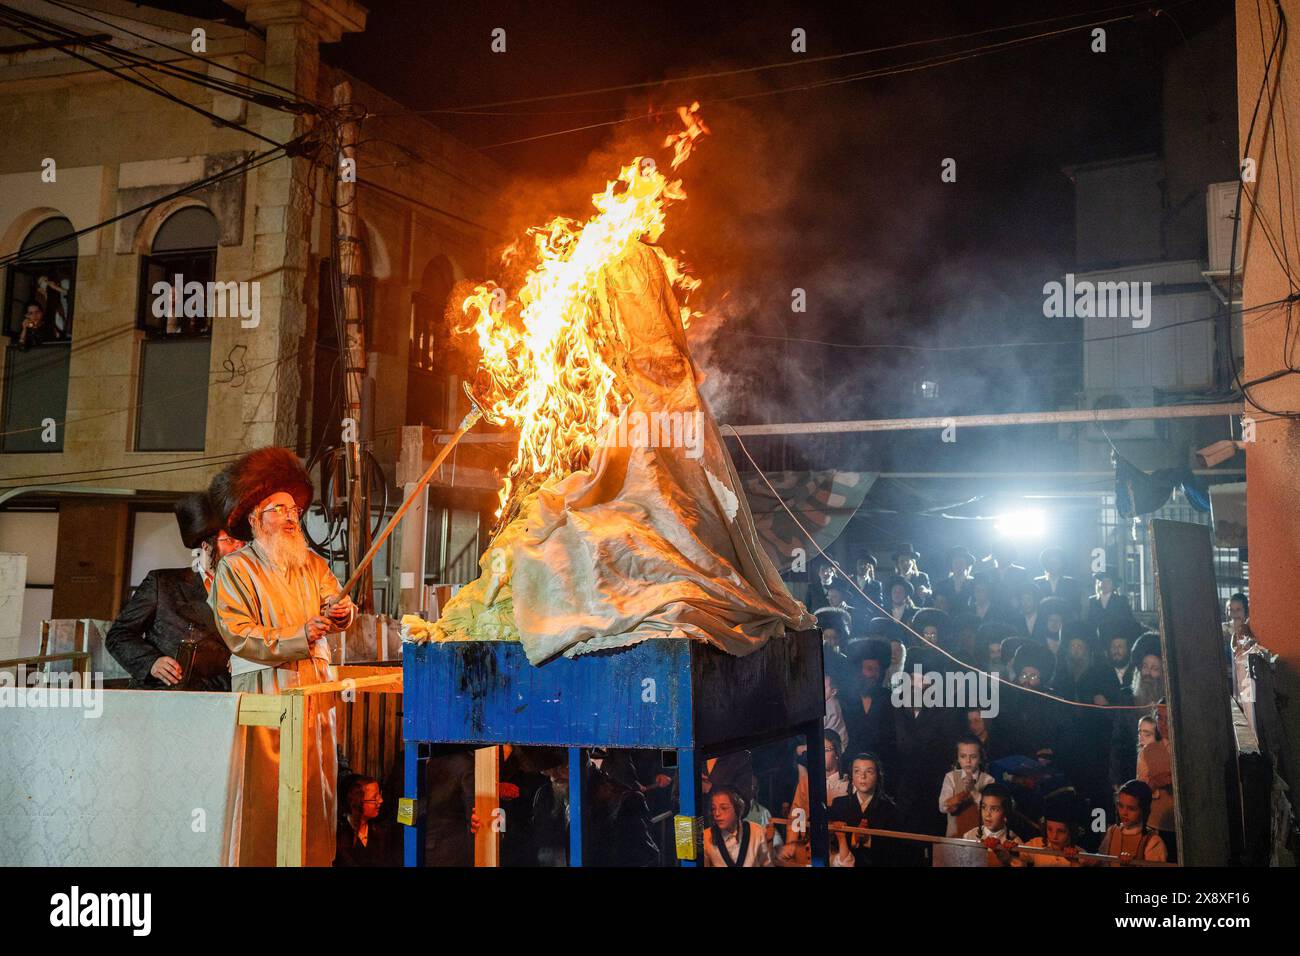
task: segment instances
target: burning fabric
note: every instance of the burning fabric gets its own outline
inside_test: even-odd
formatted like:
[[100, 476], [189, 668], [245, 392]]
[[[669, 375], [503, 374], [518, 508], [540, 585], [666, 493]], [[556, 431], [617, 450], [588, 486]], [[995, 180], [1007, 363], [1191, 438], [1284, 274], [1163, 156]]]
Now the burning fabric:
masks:
[[[668, 182], [650, 160], [638, 160], [593, 201], [599, 213], [585, 224], [558, 219], [534, 234], [538, 263], [513, 301], [494, 286], [481, 286], [467, 304], [483, 357], [474, 395], [489, 416], [520, 427], [520, 446], [502, 493], [499, 532], [480, 562], [481, 576], [454, 596], [426, 637], [436, 640], [519, 639], [531, 662], [631, 645], [654, 636], [703, 639], [735, 655], [748, 654], [776, 634], [812, 626], [814, 619], [789, 594], [759, 542], [747, 503], [719, 429], [698, 391], [698, 372], [690, 357], [684, 329], [690, 313], [678, 303], [673, 286], [689, 291], [696, 283], [653, 243], [662, 231], [665, 201], [684, 198], [678, 182]], [[680, 163], [702, 126], [693, 112], [683, 110], [688, 132], [672, 139]]]

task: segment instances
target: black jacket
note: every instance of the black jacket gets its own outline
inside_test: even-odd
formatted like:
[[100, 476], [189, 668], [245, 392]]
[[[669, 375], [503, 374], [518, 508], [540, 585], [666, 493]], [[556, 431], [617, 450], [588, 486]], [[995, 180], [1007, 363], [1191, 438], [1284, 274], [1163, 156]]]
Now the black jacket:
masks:
[[[187, 638], [200, 638], [209, 635], [225, 646], [216, 628], [207, 593], [199, 574], [188, 568], [156, 570], [149, 572], [110, 627], [105, 639], [106, 650], [131, 674], [131, 689], [169, 689], [163, 682], [150, 674], [151, 667], [158, 658], [164, 656], [178, 658], [181, 641]], [[207, 679], [192, 690], [229, 691], [231, 686], [229, 673]]]
[[[828, 812], [828, 821], [855, 827], [891, 830], [899, 830], [902, 825], [902, 818], [897, 806], [887, 795], [877, 790], [864, 813], [854, 792], [835, 798]], [[898, 840], [873, 835], [870, 846], [851, 847], [853, 840], [849, 840], [856, 867], [905, 865], [910, 862], [907, 858], [906, 849]], [[832, 854], [838, 842], [832, 833]]]

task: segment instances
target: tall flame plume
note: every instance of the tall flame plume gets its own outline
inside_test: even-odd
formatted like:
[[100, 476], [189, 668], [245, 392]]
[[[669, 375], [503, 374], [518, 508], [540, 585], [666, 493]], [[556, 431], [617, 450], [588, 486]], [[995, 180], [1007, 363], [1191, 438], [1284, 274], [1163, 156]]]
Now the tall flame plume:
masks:
[[[520, 433], [518, 448], [501, 489], [498, 516], [508, 516], [515, 495], [587, 466], [603, 426], [629, 400], [620, 387], [619, 360], [627, 352], [622, 332], [596, 309], [597, 283], [601, 270], [638, 241], [657, 243], [664, 229], [668, 205], [686, 199], [680, 180], [669, 180], [650, 157], [637, 157], [591, 199], [596, 212], [584, 222], [560, 216], [527, 231], [522, 250], [514, 245], [503, 252], [503, 262], [518, 254], [531, 254], [533, 264], [513, 294], [491, 281], [479, 286], [461, 305], [468, 322], [456, 331], [476, 337], [481, 356], [471, 394], [490, 420], [515, 425]], [[696, 103], [677, 110], [685, 128], [663, 142], [674, 151], [671, 167], [675, 170], [688, 158], [697, 139], [708, 132]], [[657, 249], [682, 301], [700, 285], [673, 259]], [[693, 313], [682, 305], [682, 325], [687, 326]]]

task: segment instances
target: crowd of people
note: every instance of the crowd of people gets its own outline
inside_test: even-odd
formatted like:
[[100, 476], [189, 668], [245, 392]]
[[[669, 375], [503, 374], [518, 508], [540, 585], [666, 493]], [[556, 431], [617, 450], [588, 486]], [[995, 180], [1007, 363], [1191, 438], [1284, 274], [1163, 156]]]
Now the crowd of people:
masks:
[[[936, 581], [916, 566], [920, 555], [906, 542], [883, 565], [870, 553], [857, 558], [850, 581], [829, 563], [819, 569], [807, 596], [822, 632], [826, 675], [827, 781], [831, 821], [844, 825], [979, 840], [990, 850], [976, 865], [1079, 865], [1079, 849], [1129, 860], [1176, 861], [1170, 734], [1160, 636], [1140, 626], [1113, 572], [1094, 573], [1090, 594], [1067, 570], [1064, 550], [1049, 546], [1038, 555], [1039, 575], [1020, 565], [1014, 547], [1002, 543], [982, 562], [962, 546], [947, 552], [947, 576]], [[968, 865], [966, 847], [835, 833], [831, 863], [838, 865]], [[921, 677], [931, 674], [972, 673], [997, 682], [997, 707], [922, 704]], [[1247, 598], [1236, 593], [1227, 607], [1233, 635], [1249, 634]], [[1026, 845], [1059, 853], [1016, 852], [1022, 837], [1032, 837]], [[914, 695], [896, 693], [906, 681], [916, 682]], [[803, 860], [788, 849], [776, 862]]]

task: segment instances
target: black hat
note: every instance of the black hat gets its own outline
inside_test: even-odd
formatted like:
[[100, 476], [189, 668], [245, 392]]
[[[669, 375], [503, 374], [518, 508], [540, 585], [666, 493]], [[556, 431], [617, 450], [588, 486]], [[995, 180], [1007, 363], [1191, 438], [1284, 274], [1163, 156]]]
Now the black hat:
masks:
[[945, 637], [949, 632], [951, 625], [951, 620], [947, 612], [934, 608], [923, 608], [916, 613], [912, 619], [911, 626], [915, 632], [922, 634], [927, 626], [932, 626], [936, 627], [939, 639]]
[[977, 633], [982, 625], [979, 617], [972, 613], [962, 613], [956, 615], [953, 621], [953, 630], [958, 634], [967, 631]]
[[919, 644], [906, 649], [903, 665], [903, 672], [910, 674], [916, 665], [920, 665], [923, 672], [942, 670], [947, 660], [927, 646]]
[[186, 548], [193, 549], [198, 548], [202, 542], [217, 534], [224, 527], [221, 518], [208, 493], [205, 491], [192, 494], [175, 503], [174, 512], [179, 526], [181, 538]]
[[261, 502], [277, 492], [284, 492], [291, 495], [299, 509], [305, 511], [313, 498], [314, 490], [310, 477], [297, 457], [287, 448], [268, 446], [250, 452], [235, 462], [214, 480], [212, 491], [222, 494], [213, 500], [225, 518], [226, 528], [229, 534], [244, 541], [252, 541], [253, 535], [249, 519], [251, 511]]
[[851, 617], [847, 611], [837, 608], [826, 607], [815, 611], [818, 627], [822, 629], [831, 628], [838, 630], [843, 637], [847, 640], [849, 636], [852, 624]]
[[981, 643], [986, 645], [995, 641], [1000, 641], [1014, 634], [1014, 628], [1000, 621], [990, 621], [980, 625], [976, 633], [977, 643]]
[[1049, 596], [1040, 600], [1037, 610], [1038, 614], [1044, 618], [1053, 614], [1059, 614], [1063, 620], [1068, 620], [1073, 616], [1069, 614], [1070, 604], [1062, 598], [1054, 596]]
[[1107, 570], [1101, 570], [1093, 574], [1093, 578], [1094, 582], [1099, 582], [1105, 579], [1111, 579], [1117, 586], [1120, 584], [1120, 580], [1114, 572]]
[[915, 550], [910, 543], [905, 542], [899, 544], [891, 559], [895, 561], [902, 556], [910, 556], [918, 561], [921, 557], [920, 553]]
[[1067, 644], [1074, 640], [1083, 640], [1091, 649], [1095, 649], [1098, 643], [1097, 630], [1086, 623], [1081, 621], [1069, 621], [1064, 624], [1062, 631], [1062, 641]]
[[1162, 656], [1160, 634], [1148, 631], [1142, 634], [1134, 641], [1131, 650], [1130, 658], [1134, 665], [1140, 667], [1142, 659], [1146, 656]]
[[1055, 668], [1055, 660], [1053, 654], [1044, 646], [1030, 640], [1017, 649], [1012, 660], [1012, 670], [1018, 675], [1024, 667], [1033, 667], [1038, 671], [1043, 683], [1047, 684], [1052, 679]]
[[858, 639], [850, 643], [848, 650], [848, 659], [855, 672], [859, 671], [864, 660], [875, 660], [880, 664], [882, 672], [889, 667], [892, 653], [889, 641], [876, 638], [866, 639]]
[[1041, 551], [1039, 557], [1040, 564], [1045, 568], [1049, 558], [1054, 556], [1060, 558], [1063, 562], [1065, 558], [1064, 549], [1058, 546], [1049, 546]]
[[883, 593], [884, 597], [889, 601], [893, 587], [898, 586], [904, 587], [909, 598], [915, 597], [915, 588], [909, 580], [901, 576], [895, 575], [884, 582]]
[[977, 564], [975, 557], [969, 550], [962, 546], [956, 546], [948, 550], [948, 562], [950, 566], [954, 558], [959, 557], [964, 558], [968, 566], [973, 567]]
[[868, 552], [860, 554], [856, 561], [860, 563], [864, 561], [875, 567], [877, 567], [879, 563], [874, 554]]
[[1080, 800], [1072, 790], [1065, 790], [1050, 795], [1043, 802], [1042, 819], [1066, 824], [1072, 829], [1080, 825], [1082, 815]]
[[877, 638], [890, 639], [896, 629], [897, 623], [892, 617], [878, 617], [871, 618], [867, 625], [866, 632], [867, 636]]

